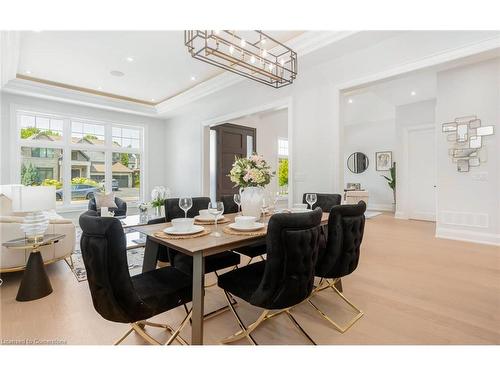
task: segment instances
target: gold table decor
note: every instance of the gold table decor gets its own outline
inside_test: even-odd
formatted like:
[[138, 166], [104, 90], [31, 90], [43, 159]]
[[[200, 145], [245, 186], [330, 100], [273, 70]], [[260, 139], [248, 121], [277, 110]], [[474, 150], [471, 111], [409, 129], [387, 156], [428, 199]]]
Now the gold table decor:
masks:
[[[194, 223], [200, 225], [215, 225], [215, 220], [203, 220], [195, 219]], [[219, 219], [217, 222], [217, 224], [222, 224], [229, 223], [231, 220], [227, 218], [222, 218], [224, 219]]]
[[223, 228], [223, 232], [227, 234], [243, 236], [261, 236], [266, 234], [267, 232], [267, 224], [266, 226], [260, 229], [253, 231], [241, 231], [235, 230], [227, 226]]
[[203, 231], [198, 233], [186, 235], [176, 235], [168, 234], [164, 232], [156, 232], [155, 231], [154, 236], [162, 239], [172, 240], [183, 239], [190, 239], [205, 236], [211, 233], [211, 230], [205, 228]]

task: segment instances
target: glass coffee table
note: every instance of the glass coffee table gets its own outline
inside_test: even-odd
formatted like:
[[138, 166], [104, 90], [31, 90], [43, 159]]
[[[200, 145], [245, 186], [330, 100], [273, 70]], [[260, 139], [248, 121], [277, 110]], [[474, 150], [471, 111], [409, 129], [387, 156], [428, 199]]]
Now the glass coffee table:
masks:
[[51, 245], [57, 242], [66, 236], [63, 234], [46, 234], [41, 241], [36, 242], [30, 242], [25, 238], [21, 238], [8, 241], [2, 244], [7, 248], [15, 250], [31, 250], [24, 272], [23, 277], [16, 298], [17, 301], [30, 301], [42, 298], [52, 293], [53, 290], [49, 279], [47, 275], [40, 250], [41, 247]]

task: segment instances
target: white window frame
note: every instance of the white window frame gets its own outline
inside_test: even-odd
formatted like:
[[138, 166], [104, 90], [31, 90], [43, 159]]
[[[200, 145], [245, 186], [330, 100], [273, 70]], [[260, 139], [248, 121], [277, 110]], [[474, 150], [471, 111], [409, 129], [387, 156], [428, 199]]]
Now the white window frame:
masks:
[[[63, 183], [63, 203], [55, 208], [60, 212], [81, 210], [87, 208], [87, 203], [71, 203], [71, 151], [76, 150], [101, 151], [105, 153], [105, 191], [112, 191], [112, 153], [134, 153], [140, 155], [140, 177], [139, 201], [143, 201], [147, 190], [146, 166], [145, 140], [147, 133], [147, 129], [144, 125], [98, 119], [87, 116], [82, 116], [65, 113], [48, 112], [36, 109], [20, 107], [13, 105], [11, 109], [12, 130], [12, 153], [14, 157], [13, 168], [11, 172], [11, 181], [21, 184], [21, 176], [20, 172], [22, 160], [21, 147], [50, 148], [63, 149], [62, 179]], [[20, 137], [21, 124], [20, 115], [41, 116], [56, 119], [63, 120], [63, 134], [62, 141], [25, 140]], [[105, 132], [105, 145], [84, 145], [72, 143], [71, 134], [71, 121], [90, 123], [104, 126]], [[118, 147], [112, 143], [112, 127], [129, 128], [139, 130], [141, 138], [139, 148]], [[134, 207], [134, 203], [128, 205]]]

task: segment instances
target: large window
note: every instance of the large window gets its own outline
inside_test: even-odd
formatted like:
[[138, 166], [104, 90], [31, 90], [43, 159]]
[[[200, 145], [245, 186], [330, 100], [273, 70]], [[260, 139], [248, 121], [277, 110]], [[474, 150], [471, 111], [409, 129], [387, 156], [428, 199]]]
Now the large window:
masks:
[[288, 195], [288, 140], [284, 138], [278, 138], [278, 176], [277, 180], [278, 184], [278, 191], [280, 195], [284, 196]]
[[25, 185], [54, 185], [56, 189], [56, 199], [59, 206], [87, 205], [90, 198], [96, 193], [102, 191], [114, 191], [115, 195], [133, 204], [141, 200], [142, 194], [142, 178], [144, 174], [142, 162], [142, 150], [143, 128], [61, 116], [20, 111], [17, 115], [19, 133], [19, 182]]

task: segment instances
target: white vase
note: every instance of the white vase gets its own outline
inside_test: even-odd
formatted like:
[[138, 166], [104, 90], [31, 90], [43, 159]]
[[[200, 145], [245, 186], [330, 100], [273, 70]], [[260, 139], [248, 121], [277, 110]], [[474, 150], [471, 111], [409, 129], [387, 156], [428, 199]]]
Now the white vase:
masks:
[[244, 216], [253, 216], [258, 219], [261, 215], [262, 204], [264, 196], [264, 189], [261, 187], [248, 187], [244, 188], [240, 188], [241, 206], [241, 211]]

